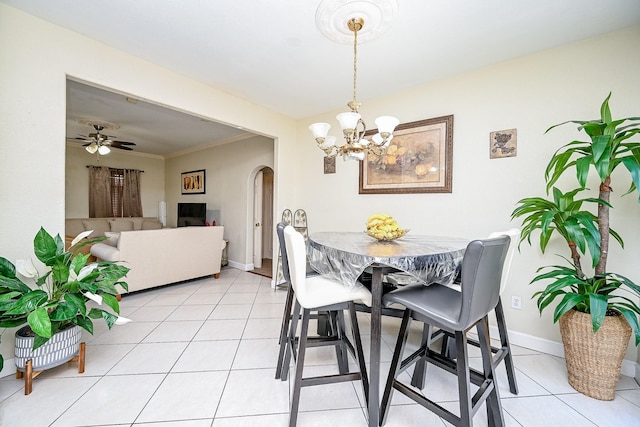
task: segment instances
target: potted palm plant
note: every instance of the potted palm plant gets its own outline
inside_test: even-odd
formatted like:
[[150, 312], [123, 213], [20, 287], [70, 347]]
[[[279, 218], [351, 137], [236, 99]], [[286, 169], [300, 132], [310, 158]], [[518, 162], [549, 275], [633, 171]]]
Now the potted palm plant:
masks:
[[[559, 298], [559, 302], [555, 307], [553, 320], [560, 323], [570, 384], [584, 394], [603, 400], [612, 400], [631, 333], [635, 334], [635, 345], [640, 344], [639, 307], [636, 302], [640, 294], [640, 287], [623, 275], [607, 271], [609, 242], [611, 235], [623, 247], [623, 238], [610, 227], [609, 218], [613, 171], [622, 165], [632, 179], [627, 193], [640, 193], [640, 143], [630, 140], [640, 132], [640, 116], [613, 120], [609, 105], [610, 93], [601, 105], [599, 119], [587, 121], [570, 121], [551, 126], [545, 133], [568, 123], [573, 123], [589, 137], [588, 141], [572, 141], [556, 151], [547, 166], [545, 172], [547, 194], [551, 191], [554, 198], [535, 197], [520, 199], [511, 219], [523, 217], [521, 243], [526, 240], [530, 245], [533, 232], [539, 232], [539, 244], [543, 254], [552, 236], [558, 235], [566, 241], [570, 254], [567, 266], [557, 265], [540, 268], [531, 283], [547, 283], [546, 287], [533, 295], [541, 312]], [[594, 169], [599, 179], [598, 197], [576, 198], [586, 188], [589, 172]], [[568, 171], [576, 174], [578, 187], [564, 193], [555, 186], [560, 178]], [[581, 264], [581, 255], [590, 255], [591, 264], [588, 269]]]
[[[16, 265], [0, 256], [0, 328], [12, 328], [25, 325], [16, 332], [16, 368], [23, 371], [26, 360], [33, 360], [33, 370], [47, 369], [65, 362], [77, 354], [80, 341], [81, 328], [93, 334], [93, 320], [102, 318], [110, 329], [115, 324], [125, 323], [129, 320], [119, 316], [118, 285], [127, 291], [127, 284], [122, 279], [130, 269], [112, 262], [106, 261], [87, 263], [90, 254], [81, 254], [78, 249], [105, 238], [85, 239], [93, 230], [83, 232], [72, 241], [69, 249], [65, 250], [63, 241], [59, 235], [52, 237], [44, 228], [40, 228], [34, 239], [34, 254], [47, 270], [43, 274], [31, 260], [17, 260]], [[3, 366], [3, 359], [0, 354], [0, 371]], [[98, 307], [105, 304], [111, 311]]]

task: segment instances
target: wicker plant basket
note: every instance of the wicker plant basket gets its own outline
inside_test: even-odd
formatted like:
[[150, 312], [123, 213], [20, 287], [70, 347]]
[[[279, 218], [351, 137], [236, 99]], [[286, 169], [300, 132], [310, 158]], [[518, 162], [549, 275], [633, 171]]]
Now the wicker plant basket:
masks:
[[606, 316], [604, 321], [597, 333], [593, 333], [590, 313], [586, 314], [575, 310], [571, 310], [559, 319], [560, 329], [563, 342], [569, 382], [572, 387], [581, 393], [599, 400], [613, 400], [615, 396], [615, 388], [619, 379], [622, 365], [632, 331], [624, 316]]

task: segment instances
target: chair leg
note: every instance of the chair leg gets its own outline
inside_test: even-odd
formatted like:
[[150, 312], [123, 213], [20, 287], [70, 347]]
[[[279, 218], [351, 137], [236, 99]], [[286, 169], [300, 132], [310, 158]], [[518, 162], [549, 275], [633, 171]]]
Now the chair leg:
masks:
[[337, 338], [340, 340], [340, 344], [335, 346], [336, 354], [338, 363], [339, 373], [341, 374], [345, 374], [349, 372], [348, 361], [348, 351], [347, 346], [345, 340], [345, 327], [344, 312], [341, 310], [331, 314], [335, 316], [336, 334]]
[[493, 361], [493, 354], [491, 348], [488, 325], [488, 316], [486, 316], [478, 322], [476, 326], [482, 355], [484, 378], [490, 381], [492, 388], [485, 402], [487, 409], [489, 427], [504, 427], [504, 420], [501, 405], [498, 385], [495, 379], [495, 369]]
[[361, 383], [363, 387], [363, 391], [365, 398], [365, 402], [368, 407], [369, 397], [369, 385], [367, 371], [359, 328], [356, 311], [353, 302], [349, 302], [349, 312], [352, 330], [352, 335], [355, 343], [357, 360], [361, 375]]
[[296, 362], [296, 366], [294, 380], [291, 405], [289, 423], [289, 427], [295, 427], [297, 423], [297, 419], [302, 383], [302, 378], [307, 341], [309, 324], [310, 310], [308, 309], [303, 309], [301, 328], [298, 351]]
[[280, 379], [283, 381], [287, 380], [289, 371], [289, 367], [293, 353], [294, 360], [297, 360], [296, 347], [296, 338], [297, 326], [300, 315], [301, 307], [296, 299], [291, 316], [288, 335], [286, 340], [286, 344], [284, 358], [281, 369]]
[[285, 352], [288, 346], [287, 337], [292, 314], [291, 312], [294, 298], [294, 292], [292, 287], [289, 283], [284, 311], [279, 339], [279, 353], [276, 370], [276, 379], [280, 379], [282, 371]]
[[408, 336], [410, 323], [411, 323], [411, 311], [407, 309], [404, 313], [398, 335], [387, 380], [383, 394], [380, 411], [380, 425], [384, 425], [388, 414], [388, 410], [391, 402], [393, 391], [393, 386], [400, 370], [402, 357]]
[[[507, 331], [505, 318], [501, 300], [499, 297], [498, 303], [494, 311], [496, 316], [497, 325], [501, 342], [501, 346], [502, 350], [505, 354], [504, 359], [509, 385], [510, 393], [518, 395], [518, 389], [510, 344]], [[497, 365], [494, 361], [494, 367]]]
[[[419, 389], [423, 389], [425, 385], [426, 379], [426, 352], [425, 357], [421, 357], [416, 363], [413, 374], [412, 378], [411, 385]], [[432, 325], [425, 323], [423, 326], [423, 330], [421, 343], [421, 347], [428, 349], [430, 344], [432, 331]]]
[[455, 331], [455, 338], [457, 357], [456, 361], [457, 369], [459, 395], [460, 417], [460, 426], [472, 426], [473, 405], [471, 391], [470, 374], [468, 362], [468, 353], [466, 332], [462, 331]]

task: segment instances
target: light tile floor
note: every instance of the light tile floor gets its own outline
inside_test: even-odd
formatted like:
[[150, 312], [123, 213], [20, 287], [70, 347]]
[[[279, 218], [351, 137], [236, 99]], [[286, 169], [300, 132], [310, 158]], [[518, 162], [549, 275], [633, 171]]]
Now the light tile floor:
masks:
[[[45, 372], [34, 381], [33, 394], [24, 396], [23, 382], [11, 376], [0, 379], [0, 425], [6, 427], [75, 426], [220, 427], [287, 426], [291, 383], [274, 380], [278, 346], [277, 341], [286, 291], [272, 289], [267, 278], [225, 267], [218, 280], [208, 278], [123, 297], [122, 314], [135, 321], [110, 331], [96, 321], [95, 336], [87, 335], [87, 362], [85, 374], [78, 374], [74, 365], [65, 365]], [[580, 395], [568, 385], [564, 361], [556, 357], [515, 346], [514, 354], [520, 393], [516, 397], [509, 392], [503, 367], [498, 370], [506, 426], [640, 426], [640, 388], [632, 378], [622, 377], [615, 400], [603, 402]], [[298, 426], [367, 426], [359, 383], [343, 383], [302, 389]], [[450, 425], [396, 392], [387, 423], [387, 427], [444, 426]], [[451, 409], [457, 406], [455, 378], [436, 368], [429, 368], [428, 386], [437, 401]], [[309, 350], [305, 374], [334, 372], [336, 354], [327, 348]], [[399, 323], [398, 319], [385, 318], [383, 328], [382, 369], [388, 369]], [[369, 326], [368, 314], [359, 316], [366, 350]], [[480, 410], [474, 420], [478, 426], [486, 426], [485, 412]], [[417, 344], [420, 332], [412, 330], [411, 345]], [[477, 351], [471, 363], [479, 363]]]

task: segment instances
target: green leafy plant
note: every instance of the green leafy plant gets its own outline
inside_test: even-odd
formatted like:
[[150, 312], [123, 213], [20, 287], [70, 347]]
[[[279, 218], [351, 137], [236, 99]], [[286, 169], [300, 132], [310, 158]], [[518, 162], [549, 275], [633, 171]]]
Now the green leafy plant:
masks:
[[[94, 230], [83, 232], [74, 239], [68, 252], [64, 248], [64, 243], [60, 236], [53, 237], [41, 227], [34, 239], [34, 252], [37, 259], [47, 267], [47, 271], [42, 275], [30, 260], [17, 260], [15, 265], [0, 256], [0, 328], [11, 328], [27, 324], [34, 334], [34, 350], [45, 343], [57, 332], [72, 325], [77, 325], [93, 334], [93, 319], [103, 319], [110, 329], [113, 325], [125, 323], [129, 320], [119, 316], [119, 304], [116, 296], [119, 292], [116, 286], [121, 286], [124, 290], [128, 290], [127, 283], [121, 280], [129, 272], [128, 268], [109, 261], [87, 263], [90, 255], [77, 252], [81, 247], [103, 240], [103, 237], [88, 240], [84, 239]], [[112, 312], [96, 307], [86, 307], [91, 300], [99, 305], [105, 304]], [[19, 276], [29, 279], [33, 286], [27, 285]], [[0, 371], [3, 365], [3, 359], [0, 354]]]
[[[546, 191], [552, 190], [553, 200], [537, 197], [521, 199], [512, 214], [512, 219], [524, 217], [520, 243], [526, 240], [530, 245], [533, 231], [539, 231], [540, 247], [544, 254], [552, 235], [559, 235], [566, 241], [571, 253], [570, 267], [562, 266], [541, 267], [538, 271], [549, 269], [544, 273], [537, 275], [531, 283], [552, 280], [545, 290], [534, 293], [540, 313], [559, 297], [563, 298], [554, 310], [554, 322], [571, 309], [575, 309], [585, 313], [590, 313], [594, 332], [599, 329], [607, 314], [622, 314], [627, 320], [635, 333], [636, 345], [640, 344], [640, 330], [638, 319], [640, 309], [628, 295], [636, 298], [640, 297], [640, 287], [624, 276], [606, 270], [610, 235], [624, 248], [623, 238], [610, 227], [609, 221], [612, 172], [620, 165], [624, 165], [631, 179], [627, 194], [637, 192], [640, 187], [640, 142], [631, 142], [630, 138], [640, 132], [640, 116], [613, 120], [609, 105], [610, 93], [601, 105], [599, 119], [588, 121], [568, 121], [550, 127], [546, 132], [568, 123], [579, 124], [578, 130], [587, 133], [588, 141], [572, 141], [556, 151], [545, 169]], [[592, 167], [600, 180], [597, 198], [576, 199], [577, 194], [587, 189], [587, 178]], [[579, 187], [564, 193], [554, 186], [565, 172], [574, 169]], [[590, 278], [583, 270], [579, 259], [589, 252], [594, 272]], [[597, 215], [584, 207], [597, 207]]]

